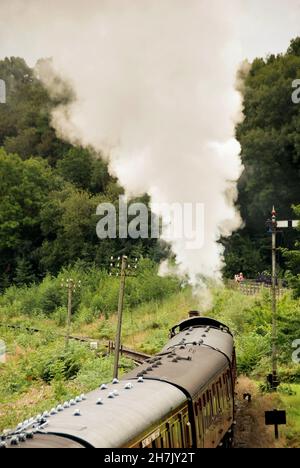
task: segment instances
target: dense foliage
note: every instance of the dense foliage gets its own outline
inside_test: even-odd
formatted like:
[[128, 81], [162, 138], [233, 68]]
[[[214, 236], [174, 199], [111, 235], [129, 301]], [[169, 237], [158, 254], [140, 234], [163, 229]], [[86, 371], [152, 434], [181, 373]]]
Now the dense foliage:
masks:
[[[290, 284], [293, 288], [295, 297], [300, 297], [300, 241], [297, 239], [294, 249], [290, 250], [286, 249], [287, 248], [282, 249], [283, 255], [285, 258], [288, 269], [286, 275], [289, 280]], [[300, 219], [300, 204], [294, 208], [295, 214], [296, 219]], [[300, 224], [298, 228], [298, 234], [300, 230]]]
[[[71, 146], [57, 137], [51, 125], [51, 111], [56, 104], [72, 99], [72, 92], [62, 83], [60, 96], [50, 97], [32, 70], [21, 58], [11, 58], [0, 62], [0, 76], [7, 84], [7, 103], [0, 107], [0, 291], [12, 284], [21, 285], [36, 282], [43, 278], [47, 273], [56, 274], [64, 267], [75, 264], [79, 259], [89, 265], [95, 264], [99, 266], [106, 264], [111, 255], [129, 254], [136, 256], [149, 257], [158, 261], [167, 254], [166, 247], [154, 240], [109, 239], [99, 240], [96, 234], [96, 207], [101, 202], [112, 202], [117, 208], [119, 195], [123, 194], [123, 190], [115, 179], [109, 175], [107, 164], [101, 155], [89, 149]], [[145, 195], [141, 200], [148, 204], [149, 198]]]
[[[263, 294], [255, 296], [244, 296], [229, 289], [216, 289], [214, 293], [214, 303], [213, 316], [227, 324], [234, 333], [237, 348], [238, 372], [264, 379], [271, 369], [272, 327], [272, 308], [270, 291], [266, 289]], [[300, 302], [288, 292], [278, 303], [278, 332], [277, 345], [280, 352], [278, 358], [280, 369], [280, 376], [283, 381], [291, 382], [300, 380], [300, 366], [293, 363], [292, 354], [294, 350], [292, 346], [293, 342], [299, 339], [300, 319]]]
[[[293, 215], [292, 205], [300, 205], [300, 105], [292, 102], [293, 81], [300, 78], [300, 38], [296, 38], [291, 44], [286, 54], [271, 55], [266, 59], [255, 59], [248, 73], [242, 71], [245, 119], [237, 128], [237, 136], [242, 148], [242, 160], [245, 170], [239, 181], [238, 205], [245, 223], [245, 227], [233, 235], [228, 241], [224, 241], [226, 249], [226, 260], [225, 275], [231, 277], [237, 272], [242, 271], [248, 276], [253, 278], [259, 273], [270, 268], [270, 241], [265, 225], [273, 206], [277, 209], [279, 219], [292, 219]], [[278, 239], [279, 245], [288, 248], [292, 248], [297, 234], [286, 230]], [[285, 269], [284, 259], [280, 254], [279, 259], [281, 268]]]

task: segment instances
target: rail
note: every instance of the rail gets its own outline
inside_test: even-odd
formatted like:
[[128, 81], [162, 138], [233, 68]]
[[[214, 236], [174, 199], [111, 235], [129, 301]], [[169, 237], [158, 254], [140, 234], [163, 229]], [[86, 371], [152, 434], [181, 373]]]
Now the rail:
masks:
[[[103, 346], [108, 349], [108, 354], [111, 354], [115, 349], [115, 345], [113, 341], [104, 342], [96, 339], [88, 337], [76, 336], [72, 335], [69, 339], [83, 343], [96, 344], [96, 348], [100, 346]], [[137, 363], [140, 364], [144, 363], [146, 360], [151, 358], [151, 355], [146, 354], [123, 346], [121, 344], [120, 350], [121, 354], [127, 357]], [[32, 333], [44, 333], [49, 331], [46, 330], [30, 327], [18, 325], [6, 324], [0, 323], [0, 327], [23, 330]], [[55, 332], [54, 334], [58, 337], [65, 337], [65, 334]]]

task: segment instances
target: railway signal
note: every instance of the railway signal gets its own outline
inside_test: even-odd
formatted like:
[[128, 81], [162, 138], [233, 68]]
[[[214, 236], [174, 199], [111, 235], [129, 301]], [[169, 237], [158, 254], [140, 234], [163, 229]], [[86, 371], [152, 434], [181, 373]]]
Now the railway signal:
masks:
[[76, 291], [76, 288], [79, 289], [81, 288], [81, 281], [75, 281], [72, 279], [67, 279], [66, 281], [62, 281], [62, 282], [61, 286], [67, 288], [68, 292], [68, 311], [67, 315], [66, 332], [66, 348], [68, 348], [69, 342], [70, 341], [71, 329], [72, 309], [73, 295]]
[[133, 263], [129, 263], [128, 257], [124, 255], [115, 259], [111, 257], [110, 269], [111, 268], [110, 276], [114, 275], [120, 278], [120, 284], [118, 306], [118, 320], [116, 336], [115, 345], [115, 355], [113, 377], [114, 379], [118, 379], [119, 367], [119, 363], [121, 340], [122, 323], [123, 315], [124, 300], [126, 277], [129, 276], [134, 276], [137, 268], [137, 263], [138, 259], [136, 258]]
[[268, 229], [268, 232], [272, 234], [272, 374], [268, 376], [268, 380], [273, 390], [276, 391], [279, 384], [278, 378], [277, 365], [277, 300], [276, 296], [277, 276], [277, 272], [276, 257], [277, 247], [276, 243], [277, 233], [280, 232], [277, 228], [295, 228], [299, 225], [299, 220], [288, 220], [278, 221], [276, 211], [274, 206], [272, 210], [272, 215], [271, 219], [268, 219], [266, 225]]

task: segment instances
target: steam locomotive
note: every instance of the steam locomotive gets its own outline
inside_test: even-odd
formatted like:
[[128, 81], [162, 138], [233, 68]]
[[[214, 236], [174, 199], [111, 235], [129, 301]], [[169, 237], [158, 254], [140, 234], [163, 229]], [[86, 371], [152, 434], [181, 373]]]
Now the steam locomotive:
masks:
[[110, 384], [103, 384], [96, 390], [86, 395], [82, 395], [55, 408], [51, 411], [21, 424], [13, 431], [4, 435], [0, 443], [0, 448], [175, 448], [205, 448], [230, 447], [232, 443], [234, 422], [234, 392], [236, 376], [236, 362], [233, 336], [227, 326], [213, 319], [195, 316], [188, 319], [173, 327], [170, 332], [170, 340], [161, 352], [119, 380], [115, 380]]

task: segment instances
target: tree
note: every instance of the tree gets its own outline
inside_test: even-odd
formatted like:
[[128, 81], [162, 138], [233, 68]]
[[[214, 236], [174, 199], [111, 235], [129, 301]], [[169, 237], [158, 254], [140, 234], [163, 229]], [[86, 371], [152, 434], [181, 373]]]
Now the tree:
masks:
[[[296, 38], [292, 43], [286, 54], [274, 56], [269, 56], [266, 60], [260, 59], [255, 59], [244, 82], [244, 110], [245, 118], [243, 122], [237, 126], [236, 133], [242, 148], [241, 156], [245, 170], [238, 183], [239, 194], [237, 203], [246, 226], [225, 243], [226, 274], [231, 276], [234, 272], [230, 266], [232, 252], [239, 253], [241, 239], [251, 239], [254, 259], [259, 251], [262, 262], [261, 269], [268, 269], [270, 265], [270, 252], [265, 247], [264, 225], [274, 204], [281, 219], [288, 219], [292, 217], [292, 205], [300, 203], [299, 183], [300, 179], [300, 106], [292, 102], [292, 84], [295, 79], [299, 78], [300, 62], [299, 46], [300, 38]], [[293, 244], [295, 239], [293, 234], [285, 233], [285, 245], [290, 248]], [[252, 265], [251, 255], [248, 255], [248, 263], [245, 269], [251, 270]]]
[[65, 142], [56, 137], [55, 131], [51, 125], [51, 111], [58, 102], [50, 97], [42, 83], [36, 78], [34, 70], [27, 66], [23, 59], [13, 57], [0, 61], [0, 73], [1, 79], [5, 80], [7, 89], [7, 100], [6, 104], [0, 106], [0, 147], [3, 146], [8, 153], [16, 153], [24, 159], [34, 156], [39, 156], [47, 159], [50, 164], [54, 165], [71, 146]]
[[[288, 268], [287, 277], [289, 280], [290, 284], [294, 290], [296, 297], [300, 297], [300, 233], [300, 224], [297, 230], [297, 239], [293, 250], [283, 249], [283, 254], [286, 259]], [[300, 220], [300, 205], [294, 207], [295, 217]]]
[[16, 155], [7, 154], [3, 149], [0, 149], [0, 197], [1, 201], [0, 206], [0, 255], [1, 277], [7, 276], [14, 277], [17, 264], [20, 268], [20, 259], [26, 259], [26, 264], [34, 265], [36, 261], [35, 256], [36, 250], [39, 246], [42, 240], [40, 225], [41, 220], [40, 216], [42, 207], [51, 190], [59, 188], [62, 183], [61, 179], [55, 176], [46, 162], [40, 159], [29, 159], [23, 162], [20, 157]]
[[109, 182], [113, 181], [113, 179], [109, 174], [107, 164], [100, 157], [91, 150], [78, 147], [75, 147], [70, 149], [58, 163], [57, 166], [58, 171], [64, 179], [75, 185], [78, 189], [82, 189], [90, 192], [94, 194], [106, 191]]
[[[51, 112], [56, 105], [68, 103], [74, 98], [72, 90], [55, 75], [48, 60], [40, 60], [35, 70], [28, 67], [22, 58], [8, 58], [0, 62], [0, 77], [5, 80], [7, 87], [7, 103], [0, 107], [0, 291], [12, 283], [27, 284], [37, 280], [48, 273], [56, 273], [63, 267], [75, 264], [78, 259], [87, 264], [107, 265], [107, 260], [111, 255], [132, 254], [139, 256], [150, 256], [158, 261], [166, 256], [168, 249], [155, 239], [105, 239], [100, 241], [96, 234], [96, 207], [101, 202], [111, 202], [118, 206], [118, 197], [125, 192], [116, 179], [109, 174], [107, 162], [90, 148], [75, 147], [59, 139], [51, 125]], [[38, 76], [42, 74], [54, 84], [55, 92], [48, 93]], [[143, 201], [149, 202], [148, 198], [144, 196]]]

